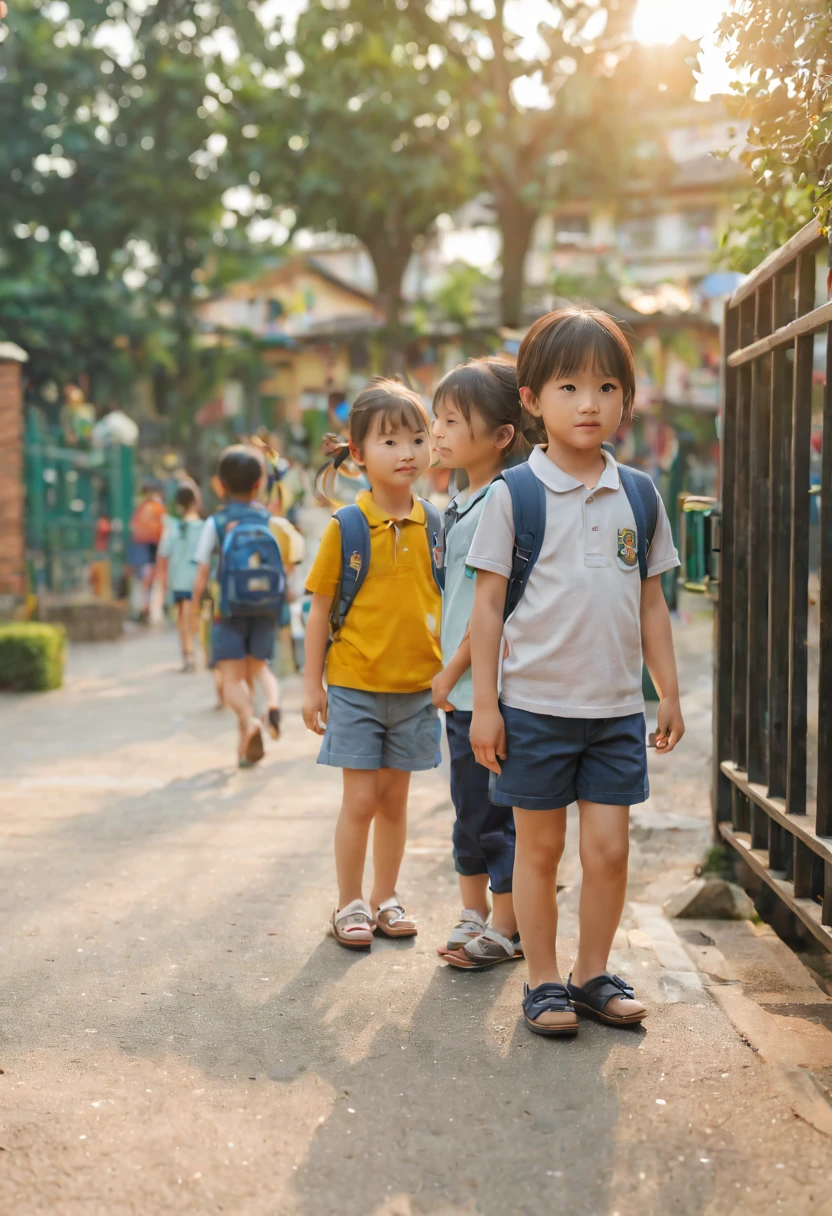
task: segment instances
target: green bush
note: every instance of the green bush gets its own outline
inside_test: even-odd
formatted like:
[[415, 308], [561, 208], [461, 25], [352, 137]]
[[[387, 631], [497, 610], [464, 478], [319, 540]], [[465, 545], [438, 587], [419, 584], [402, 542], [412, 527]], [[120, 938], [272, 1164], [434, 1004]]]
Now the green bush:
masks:
[[57, 688], [62, 685], [66, 652], [66, 635], [62, 626], [30, 622], [0, 624], [0, 688], [18, 691], [39, 691]]

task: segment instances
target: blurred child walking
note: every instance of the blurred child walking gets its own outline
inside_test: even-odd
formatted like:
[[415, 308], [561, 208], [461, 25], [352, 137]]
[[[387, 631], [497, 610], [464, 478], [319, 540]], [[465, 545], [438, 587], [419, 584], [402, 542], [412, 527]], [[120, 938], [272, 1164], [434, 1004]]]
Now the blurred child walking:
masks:
[[174, 498], [175, 517], [167, 516], [165, 528], [158, 550], [157, 569], [162, 592], [174, 606], [182, 656], [182, 672], [193, 672], [196, 668], [194, 656], [194, 639], [199, 623], [199, 603], [194, 604], [192, 597], [197, 568], [196, 553], [203, 526], [201, 515], [201, 494], [195, 483], [189, 481], [180, 483]]
[[211, 640], [212, 660], [220, 674], [223, 702], [237, 715], [239, 729], [238, 766], [248, 768], [263, 758], [264, 750], [261, 724], [254, 714], [253, 683], [263, 680], [268, 701], [267, 714], [279, 733], [278, 683], [271, 671], [266, 681], [263, 675], [274, 654], [276, 629], [287, 596], [286, 574], [280, 547], [271, 526], [269, 512], [256, 498], [265, 474], [263, 459], [255, 448], [235, 444], [219, 456], [217, 472], [224, 492], [225, 506], [206, 521], [196, 550], [197, 573], [193, 591], [193, 601], [200, 603], [206, 589], [214, 556], [218, 554], [217, 577], [219, 601], [215, 606]]
[[[360, 493], [354, 506], [342, 508], [327, 526], [306, 586], [313, 596], [307, 625], [303, 716], [307, 728], [324, 737], [317, 762], [343, 769], [343, 798], [334, 838], [339, 897], [331, 924], [336, 941], [350, 948], [370, 948], [376, 929], [391, 937], [415, 936], [418, 928], [396, 893], [407, 830], [407, 804], [411, 772], [435, 768], [440, 761], [438, 715], [432, 703], [431, 682], [441, 667], [440, 630], [441, 600], [434, 564], [439, 528], [438, 511], [413, 495], [412, 486], [430, 464], [429, 418], [419, 397], [397, 381], [377, 380], [360, 393], [349, 412], [349, 441], [341, 444], [325, 472], [332, 477], [348, 454], [366, 473], [371, 489]], [[364, 900], [364, 870], [371, 823], [373, 827], [373, 884], [369, 904]]]
[[[469, 626], [473, 608], [476, 572], [466, 561], [493, 478], [507, 465], [525, 458], [530, 448], [523, 434], [528, 430], [538, 439], [537, 422], [522, 407], [514, 366], [497, 358], [476, 359], [449, 372], [437, 386], [433, 404], [435, 449], [443, 468], [465, 470], [469, 486], [452, 499], [445, 513], [442, 643], [444, 669], [433, 681], [433, 704], [444, 711], [451, 764], [451, 795], [456, 815], [452, 837], [463, 910], [440, 955], [453, 966], [466, 969], [480, 969], [523, 956], [511, 897], [516, 833], [511, 808], [491, 804], [488, 791], [489, 771], [475, 761], [469, 738], [473, 705]], [[493, 909], [489, 925], [488, 890], [490, 884]]]
[[[669, 753], [684, 734], [669, 614], [658, 575], [679, 564], [665, 510], [649, 477], [618, 465], [601, 444], [632, 413], [635, 389], [632, 351], [619, 327], [600, 310], [567, 308], [544, 316], [534, 323], [520, 344], [517, 371], [523, 405], [545, 425], [547, 445], [534, 448], [527, 465], [506, 471], [486, 501], [467, 561], [478, 570], [471, 636], [474, 700], [470, 739], [477, 760], [491, 770], [491, 800], [515, 811], [514, 905], [530, 975], [523, 1001], [525, 1023], [535, 1033], [555, 1036], [577, 1033], [576, 1009], [613, 1025], [638, 1022], [647, 1014], [629, 982], [607, 971], [610, 948], [623, 910], [627, 884], [629, 806], [647, 799], [646, 730], [641, 687], [642, 654], [659, 693], [657, 751]], [[556, 876], [564, 846], [567, 805], [578, 800], [582, 877], [577, 958], [565, 985], [558, 966]]]

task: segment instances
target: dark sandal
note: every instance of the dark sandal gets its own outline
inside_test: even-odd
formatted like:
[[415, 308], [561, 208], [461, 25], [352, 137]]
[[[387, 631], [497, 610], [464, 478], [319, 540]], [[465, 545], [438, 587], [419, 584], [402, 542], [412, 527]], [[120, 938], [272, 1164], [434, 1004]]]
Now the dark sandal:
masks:
[[571, 983], [571, 973], [567, 985], [568, 992], [574, 1007], [582, 1013], [592, 1015], [607, 1025], [627, 1025], [640, 1023], [647, 1015], [647, 1008], [630, 1015], [618, 1015], [605, 1013], [606, 1007], [611, 1000], [618, 997], [634, 1000], [634, 988], [619, 976], [604, 973], [587, 982], [582, 988]]
[[264, 721], [264, 723], [273, 739], [277, 741], [280, 737], [281, 721], [281, 712], [279, 708], [269, 709]]
[[523, 1013], [526, 1024], [533, 1033], [548, 1037], [572, 1036], [578, 1033], [579, 1026], [576, 1018], [574, 1023], [566, 1023], [558, 1025], [539, 1024], [535, 1019], [545, 1012], [563, 1013], [574, 1012], [566, 986], [556, 982], [546, 982], [531, 990], [527, 982], [524, 986]]

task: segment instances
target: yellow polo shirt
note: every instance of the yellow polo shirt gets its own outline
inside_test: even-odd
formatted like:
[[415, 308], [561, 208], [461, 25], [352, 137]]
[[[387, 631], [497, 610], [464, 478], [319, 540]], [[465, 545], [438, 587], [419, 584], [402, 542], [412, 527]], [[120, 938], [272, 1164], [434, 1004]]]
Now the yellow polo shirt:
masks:
[[[370, 524], [370, 563], [367, 576], [348, 613], [343, 627], [328, 651], [326, 667], [327, 684], [375, 692], [412, 692], [426, 690], [442, 667], [440, 638], [441, 596], [432, 572], [424, 508], [416, 498], [408, 518], [395, 520], [375, 504], [369, 491], [359, 493], [357, 503]], [[334, 597], [341, 577], [341, 540], [339, 524], [334, 518], [328, 524], [306, 584], [310, 592]]]

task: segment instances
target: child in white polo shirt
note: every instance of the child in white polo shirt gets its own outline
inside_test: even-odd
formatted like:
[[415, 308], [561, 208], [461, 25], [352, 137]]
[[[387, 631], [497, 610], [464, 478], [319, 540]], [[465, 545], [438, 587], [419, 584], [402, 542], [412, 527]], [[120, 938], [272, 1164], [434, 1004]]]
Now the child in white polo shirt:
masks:
[[[627, 881], [629, 806], [647, 799], [646, 733], [641, 686], [642, 655], [661, 697], [658, 714], [657, 751], [670, 752], [684, 733], [669, 615], [658, 576], [679, 564], [665, 510], [653, 486], [618, 465], [601, 444], [632, 413], [635, 387], [632, 351], [617, 324], [599, 310], [566, 308], [539, 318], [521, 343], [517, 368], [522, 402], [546, 427], [547, 445], [533, 449], [526, 474], [540, 500], [540, 528], [515, 536], [515, 489], [499, 481], [487, 499], [467, 562], [478, 571], [470, 637], [474, 688], [471, 743], [478, 762], [491, 770], [491, 801], [514, 807], [516, 850], [513, 885], [515, 913], [530, 973], [523, 1004], [526, 1025], [536, 1033], [553, 1036], [577, 1033], [576, 1009], [614, 1025], [640, 1022], [647, 1013], [628, 983], [607, 971], [609, 950], [623, 910]], [[582, 878], [578, 956], [565, 985], [557, 964], [556, 871], [564, 847], [567, 805], [578, 800]]]

